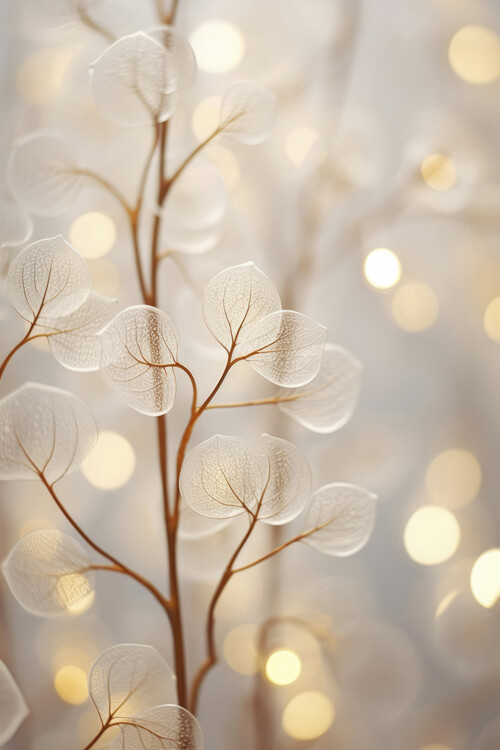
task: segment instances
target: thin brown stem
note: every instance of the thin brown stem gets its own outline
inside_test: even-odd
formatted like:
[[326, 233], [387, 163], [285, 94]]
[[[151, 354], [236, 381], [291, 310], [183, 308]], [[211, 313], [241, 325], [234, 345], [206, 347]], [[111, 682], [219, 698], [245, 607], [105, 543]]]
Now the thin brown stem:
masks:
[[168, 128], [168, 121], [158, 125], [159, 155], [158, 189], [157, 196], [157, 208], [153, 222], [153, 226], [151, 248], [151, 281], [150, 285], [151, 293], [151, 305], [157, 305], [157, 293], [158, 265], [160, 260], [159, 251], [159, 247], [162, 219], [161, 210], [169, 189], [168, 181], [165, 178], [165, 163]]
[[102, 724], [101, 728], [91, 741], [87, 744], [83, 750], [90, 750], [103, 735], [109, 727], [111, 720], [111, 715], [104, 724]]
[[277, 396], [240, 402], [223, 403], [211, 404], [206, 407], [207, 410], [214, 409], [223, 409], [244, 407], [264, 405], [269, 405], [294, 401], [302, 397], [303, 394], [290, 394], [292, 395], [279, 397]]
[[78, 9], [79, 18], [82, 24], [83, 24], [96, 33], [102, 36], [107, 41], [111, 44], [116, 41], [116, 37], [107, 29], [98, 23], [93, 19], [83, 7]]
[[129, 216], [133, 212], [133, 209], [128, 203], [125, 198], [119, 190], [107, 180], [105, 178], [91, 170], [81, 168], [73, 169], [73, 173], [76, 174], [87, 177], [98, 183], [102, 187], [115, 197]]
[[223, 128], [220, 127], [215, 130], [196, 147], [184, 160], [168, 180], [168, 187], [170, 188], [174, 182], [178, 179], [188, 165], [196, 156], [199, 153], [214, 139], [222, 132]]
[[30, 339], [30, 334], [34, 327], [35, 323], [33, 323], [26, 334], [7, 355], [4, 360], [0, 366], [0, 379], [2, 378], [6, 368], [8, 364], [12, 358]]

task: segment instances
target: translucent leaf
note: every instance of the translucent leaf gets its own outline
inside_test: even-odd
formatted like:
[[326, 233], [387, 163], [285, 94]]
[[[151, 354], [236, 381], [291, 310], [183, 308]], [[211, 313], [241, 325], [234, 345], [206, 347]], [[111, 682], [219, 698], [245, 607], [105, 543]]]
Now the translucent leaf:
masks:
[[78, 173], [74, 146], [63, 134], [51, 131], [36, 131], [18, 139], [15, 143], [8, 162], [7, 173], [10, 186], [13, 192], [29, 212], [41, 216], [57, 216], [73, 207], [79, 192], [83, 178]]
[[29, 714], [29, 710], [18, 686], [4, 662], [0, 660], [0, 746], [8, 742], [15, 733], [20, 725]]
[[352, 415], [357, 404], [360, 388], [362, 367], [361, 363], [346, 350], [339, 346], [327, 343], [325, 347], [320, 370], [317, 376], [308, 384], [299, 388], [292, 394], [287, 390], [283, 389], [278, 392], [277, 397], [291, 399], [278, 404], [279, 408], [307, 428], [318, 433], [331, 433], [345, 425]]
[[91, 293], [83, 305], [70, 315], [51, 320], [44, 318], [43, 323], [44, 327], [49, 329], [49, 344], [52, 354], [59, 363], [71, 370], [84, 371], [94, 371], [100, 369], [101, 341], [97, 334], [111, 321], [118, 311], [118, 301], [104, 297], [95, 293]]
[[78, 468], [95, 444], [97, 437], [97, 427], [92, 414], [84, 402], [69, 392], [48, 386], [28, 383], [0, 401], [0, 479], [35, 479], [39, 473], [44, 475], [48, 483], [52, 484]]
[[273, 525], [284, 524], [294, 519], [302, 512], [309, 498], [311, 487], [311, 472], [310, 467], [306, 459], [299, 449], [288, 441], [264, 434], [252, 447], [262, 455], [264, 464], [266, 468], [266, 474], [261, 481], [260, 491], [264, 493], [263, 500], [258, 515], [259, 519]]
[[32, 234], [33, 230], [33, 224], [28, 214], [15, 201], [0, 201], [0, 248], [16, 247], [23, 244], [28, 241]]
[[178, 342], [176, 329], [168, 315], [154, 307], [139, 305], [120, 312], [116, 317], [101, 333], [101, 374], [104, 379], [130, 406], [144, 414], [155, 415], [164, 414], [170, 410], [174, 402], [176, 391], [176, 381], [173, 366], [177, 359]]
[[242, 440], [234, 437], [217, 435], [202, 443], [192, 450], [184, 461], [180, 477], [180, 489], [185, 502], [197, 513], [214, 518], [230, 518], [254, 509], [259, 498], [258, 489], [265, 472], [261, 456]]
[[218, 129], [222, 131], [224, 135], [235, 141], [250, 145], [260, 143], [268, 137], [273, 127], [276, 116], [276, 97], [265, 89], [253, 82], [244, 80], [235, 83], [227, 90], [222, 99]]
[[40, 316], [59, 316], [71, 313], [81, 306], [90, 294], [91, 288], [90, 272], [84, 258], [60, 236], [41, 240], [31, 244], [17, 255], [10, 267], [7, 282], [7, 289], [13, 306], [24, 319], [31, 322]]
[[107, 118], [118, 125], [131, 126], [149, 125], [153, 122], [163, 122], [169, 118], [175, 109], [177, 98], [171, 95], [176, 92], [176, 67], [172, 60], [172, 56], [162, 44], [141, 31], [122, 38], [113, 44], [90, 66], [91, 74], [91, 85], [96, 105], [100, 112]]
[[109, 746], [109, 750], [203, 750], [203, 737], [201, 728], [195, 717], [186, 709], [177, 705], [162, 705], [148, 708], [140, 713], [127, 719], [127, 722], [120, 723], [121, 734], [115, 738]]
[[190, 508], [185, 502], [181, 502], [180, 509], [179, 537], [184, 540], [193, 540], [204, 539], [222, 530], [231, 522], [231, 518], [225, 519], [216, 519], [201, 515]]
[[170, 64], [172, 68], [171, 76], [175, 81], [176, 89], [181, 90], [190, 87], [195, 81], [197, 67], [195, 53], [187, 39], [172, 26], [164, 25], [156, 27], [147, 31], [147, 35], [161, 44], [170, 54]]
[[93, 573], [89, 569], [92, 564], [90, 559], [80, 544], [68, 535], [53, 529], [35, 531], [23, 537], [13, 549], [1, 567], [12, 594], [25, 609], [35, 615], [49, 617], [62, 614], [81, 602], [93, 592]]
[[176, 679], [167, 663], [156, 649], [148, 645], [134, 644], [121, 644], [109, 648], [100, 655], [92, 667], [89, 677], [89, 692], [102, 720], [106, 722], [110, 715], [114, 717], [129, 717], [157, 704], [177, 701]]
[[203, 314], [208, 328], [219, 343], [229, 351], [237, 342], [245, 342], [248, 336], [248, 332], [256, 324], [271, 313], [281, 310], [281, 303], [279, 295], [271, 280], [252, 263], [247, 263], [224, 269], [208, 285], [203, 296]]
[[302, 314], [292, 311], [280, 311], [269, 314], [246, 331], [246, 341], [238, 344], [236, 355], [245, 359], [251, 364], [253, 368], [271, 382], [288, 388], [305, 385], [311, 381], [319, 372], [327, 332], [326, 328]]
[[376, 511], [376, 496], [365, 489], [354, 485], [342, 483], [333, 483], [322, 487], [312, 496], [306, 517], [304, 532], [316, 529], [310, 536], [306, 537], [303, 541], [326, 554], [334, 556], [346, 556], [354, 554], [366, 544], [370, 537], [374, 527]]

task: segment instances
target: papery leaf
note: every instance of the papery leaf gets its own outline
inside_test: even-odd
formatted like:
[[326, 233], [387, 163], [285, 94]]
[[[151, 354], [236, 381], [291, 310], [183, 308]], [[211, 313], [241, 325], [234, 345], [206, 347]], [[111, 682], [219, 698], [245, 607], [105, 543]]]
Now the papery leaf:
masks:
[[232, 140], [251, 145], [259, 143], [266, 139], [272, 130], [276, 117], [276, 97], [265, 89], [253, 82], [244, 80], [235, 83], [227, 90], [222, 99], [218, 130]]
[[8, 742], [28, 715], [29, 711], [23, 696], [18, 686], [4, 662], [0, 660], [0, 746]]
[[13, 192], [29, 212], [41, 216], [57, 216], [73, 207], [80, 190], [83, 178], [79, 173], [75, 155], [75, 148], [63, 134], [53, 131], [35, 131], [19, 139], [15, 143], [8, 162], [7, 173], [10, 186]]
[[224, 269], [208, 284], [203, 297], [203, 313], [205, 321], [212, 334], [223, 347], [229, 350], [238, 342], [245, 342], [248, 336], [248, 332], [256, 324], [271, 313], [281, 310], [281, 303], [279, 295], [272, 281], [251, 262]]
[[35, 531], [23, 537], [13, 549], [2, 566], [3, 573], [13, 595], [25, 609], [35, 615], [49, 617], [63, 614], [80, 603], [92, 593], [94, 575], [90, 569], [92, 562], [80, 544], [69, 535], [53, 529]]
[[266, 316], [246, 331], [246, 342], [239, 342], [235, 352], [237, 356], [249, 362], [253, 368], [271, 382], [288, 388], [306, 385], [317, 375], [320, 369], [325, 340], [327, 332], [326, 328], [300, 313], [292, 311], [278, 311]]
[[0, 401], [0, 479], [35, 479], [41, 473], [50, 485], [78, 468], [95, 444], [97, 437], [97, 426], [92, 414], [86, 404], [70, 392], [48, 386], [28, 383]]
[[44, 318], [43, 325], [49, 335], [48, 339], [51, 352], [59, 363], [71, 370], [82, 371], [94, 371], [99, 369], [101, 353], [101, 340], [97, 335], [116, 315], [118, 308], [118, 301], [104, 297], [96, 293], [91, 293], [82, 306], [67, 316], [63, 316], [56, 319]]
[[261, 455], [255, 451], [242, 440], [235, 437], [216, 435], [194, 448], [185, 459], [180, 476], [180, 490], [185, 501], [196, 513], [213, 518], [230, 518], [254, 509], [259, 499], [258, 488], [265, 473]]
[[169, 118], [175, 109], [177, 99], [174, 95], [176, 90], [176, 68], [171, 55], [163, 45], [141, 31], [120, 39], [113, 44], [90, 66], [91, 74], [91, 86], [97, 108], [107, 118], [118, 125], [131, 126], [149, 125], [153, 122], [163, 122]]
[[184, 540], [191, 540], [204, 539], [222, 530], [231, 522], [231, 518], [219, 519], [215, 519], [211, 517], [203, 516], [192, 510], [186, 502], [180, 502], [180, 510], [179, 537]]
[[168, 703], [177, 701], [176, 679], [170, 668], [158, 651], [149, 645], [133, 644], [121, 644], [109, 648], [100, 655], [92, 667], [89, 677], [89, 692], [103, 723], [110, 717], [129, 717], [159, 703]]
[[101, 362], [100, 369], [103, 379], [132, 407], [141, 413], [158, 416], [169, 411], [174, 403], [176, 391], [176, 381], [173, 366], [177, 361], [178, 342], [176, 329], [168, 315], [152, 306], [140, 305], [128, 308], [118, 314], [115, 318], [101, 333]]
[[109, 750], [203, 750], [203, 736], [201, 728], [195, 717], [186, 709], [177, 705], [162, 705], [149, 708], [119, 724], [121, 732], [110, 744]]
[[5, 248], [16, 247], [28, 241], [32, 234], [33, 230], [33, 224], [31, 219], [18, 203], [13, 201], [0, 201], [0, 248]]
[[357, 403], [360, 389], [362, 366], [360, 362], [342, 347], [327, 343], [325, 346], [320, 370], [317, 376], [306, 385], [299, 388], [291, 394], [288, 389], [281, 389], [277, 394], [277, 398], [288, 399], [277, 404], [279, 408], [302, 425], [316, 433], [331, 433], [345, 425], [352, 415]]
[[186, 37], [177, 31], [174, 27], [166, 25], [162, 25], [147, 30], [147, 35], [161, 44], [170, 53], [170, 65], [172, 69], [171, 76], [174, 81], [177, 90], [182, 90], [191, 86], [195, 81], [197, 66], [195, 53]]
[[311, 470], [306, 458], [298, 448], [288, 441], [264, 434], [251, 446], [262, 455], [264, 464], [267, 470], [260, 489], [264, 494], [258, 515], [258, 519], [273, 525], [278, 525], [286, 523], [294, 519], [302, 512], [309, 498], [311, 487]]
[[333, 483], [322, 487], [313, 495], [307, 513], [303, 533], [315, 530], [310, 535], [303, 539], [304, 542], [328, 555], [337, 556], [346, 556], [354, 554], [366, 544], [370, 537], [374, 527], [376, 511], [376, 495], [358, 486], [344, 483]]
[[11, 265], [8, 275], [7, 286], [12, 305], [25, 320], [32, 322], [41, 316], [59, 316], [71, 313], [81, 306], [90, 294], [91, 282], [89, 269], [83, 257], [60, 236], [41, 240], [31, 244], [18, 254]]

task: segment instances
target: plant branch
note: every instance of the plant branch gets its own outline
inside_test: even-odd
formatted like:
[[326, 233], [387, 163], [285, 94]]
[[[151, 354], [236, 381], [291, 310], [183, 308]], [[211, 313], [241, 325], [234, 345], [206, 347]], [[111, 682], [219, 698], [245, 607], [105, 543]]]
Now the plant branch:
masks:
[[35, 325], [35, 322], [33, 322], [25, 336], [20, 340], [8, 354], [0, 366], [0, 379], [2, 378], [6, 368], [8, 364], [12, 358], [25, 344], [29, 342], [31, 333]]
[[211, 404], [206, 407], [207, 410], [214, 409], [223, 409], [245, 407], [263, 405], [268, 405], [294, 401], [302, 397], [304, 394], [290, 394], [292, 395], [280, 397], [278, 396], [240, 402], [223, 403]]
[[125, 198], [119, 190], [107, 180], [105, 178], [91, 170], [81, 168], [73, 169], [73, 173], [86, 177], [93, 180], [115, 197], [115, 198], [122, 206], [129, 217], [133, 213], [133, 209], [128, 203]]
[[83, 750], [90, 750], [103, 735], [109, 727], [111, 723], [111, 716], [109, 716], [106, 722], [102, 724], [101, 728], [91, 741], [87, 744]]
[[80, 7], [78, 11], [79, 18], [82, 24], [83, 24], [93, 31], [102, 36], [111, 44], [115, 42], [116, 38], [111, 32], [101, 25], [96, 22], [88, 13], [84, 8]]
[[178, 179], [188, 165], [196, 156], [199, 153], [213, 140], [222, 132], [224, 128], [218, 127], [193, 150], [184, 160], [168, 180], [168, 187], [170, 188], [174, 182]]

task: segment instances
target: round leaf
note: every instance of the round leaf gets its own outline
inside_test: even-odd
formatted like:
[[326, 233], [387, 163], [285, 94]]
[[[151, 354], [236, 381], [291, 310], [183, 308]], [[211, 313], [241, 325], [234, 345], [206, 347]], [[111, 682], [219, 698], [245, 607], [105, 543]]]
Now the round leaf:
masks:
[[140, 713], [128, 718], [126, 723], [120, 723], [121, 734], [115, 738], [109, 746], [109, 750], [203, 750], [203, 737], [201, 728], [195, 717], [186, 709], [177, 705], [162, 705], [148, 708]]
[[29, 710], [18, 686], [4, 662], [0, 660], [0, 746], [8, 742], [15, 733], [20, 725], [29, 714]]
[[273, 127], [276, 117], [276, 101], [275, 96], [265, 89], [253, 82], [244, 80], [235, 83], [227, 90], [222, 99], [218, 129], [226, 136], [235, 141], [250, 145], [260, 143], [268, 137]]
[[166, 25], [161, 25], [148, 30], [147, 35], [161, 44], [170, 53], [170, 63], [172, 66], [172, 77], [175, 81], [177, 90], [182, 90], [191, 86], [195, 82], [197, 64], [194, 52], [186, 37], [177, 31], [174, 27]]

